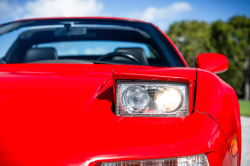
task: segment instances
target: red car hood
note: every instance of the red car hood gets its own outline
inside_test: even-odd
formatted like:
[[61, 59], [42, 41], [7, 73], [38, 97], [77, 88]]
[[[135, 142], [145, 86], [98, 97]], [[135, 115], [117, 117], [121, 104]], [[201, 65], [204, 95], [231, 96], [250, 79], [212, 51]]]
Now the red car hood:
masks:
[[[134, 73], [153, 76], [156, 78], [161, 77], [184, 78], [193, 81], [196, 79], [196, 70], [188, 68], [164, 68], [118, 65], [106, 65], [40, 64], [15, 64], [11, 65], [1, 65], [0, 70], [0, 143], [0, 165], [68, 165], [73, 164], [86, 165], [93, 161], [100, 161], [104, 159], [126, 158], [130, 159], [164, 157], [171, 157], [179, 155], [189, 155], [196, 154], [208, 151], [210, 147], [203, 145], [208, 143], [210, 138], [214, 136], [214, 144], [223, 145], [219, 136], [222, 136], [224, 142], [223, 135], [215, 122], [210, 118], [203, 114], [195, 113], [185, 118], [159, 118], [133, 117], [119, 117], [113, 114], [111, 110], [111, 106], [113, 101], [113, 73]], [[198, 125], [193, 130], [193, 118]], [[213, 128], [213, 134], [209, 132]], [[205, 136], [210, 133], [209, 137]], [[171, 133], [175, 133], [174, 137]]]
[[90, 108], [110, 108], [113, 100], [113, 84], [112, 77], [113, 73], [135, 73], [142, 76], [153, 75], [157, 80], [157, 77], [185, 78], [191, 81], [196, 80], [196, 73], [195, 69], [181, 68], [161, 68], [141, 66], [117, 65], [90, 65], [68, 64], [14, 64], [10, 65], [2, 65], [0, 68], [0, 99], [1, 107], [5, 109], [26, 110], [48, 110], [69, 111], [84, 110]]

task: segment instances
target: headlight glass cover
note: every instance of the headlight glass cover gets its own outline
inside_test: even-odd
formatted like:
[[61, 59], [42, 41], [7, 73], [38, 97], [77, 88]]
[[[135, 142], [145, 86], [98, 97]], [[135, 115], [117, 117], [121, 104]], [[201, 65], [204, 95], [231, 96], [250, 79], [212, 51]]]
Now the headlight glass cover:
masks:
[[183, 157], [171, 158], [162, 159], [148, 160], [127, 161], [113, 162], [105, 162], [101, 163], [101, 166], [209, 166], [209, 163], [207, 158], [205, 154], [199, 154], [201, 155]]
[[162, 116], [166, 117], [167, 116], [177, 117], [186, 116], [190, 114], [188, 108], [189, 104], [188, 91], [188, 83], [162, 82], [140, 82], [132, 81], [118, 80], [116, 83], [116, 111], [118, 116]]

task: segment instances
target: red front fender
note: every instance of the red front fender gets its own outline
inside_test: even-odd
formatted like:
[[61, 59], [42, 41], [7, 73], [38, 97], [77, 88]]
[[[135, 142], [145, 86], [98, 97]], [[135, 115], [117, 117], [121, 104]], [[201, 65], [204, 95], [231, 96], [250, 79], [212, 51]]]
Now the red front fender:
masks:
[[232, 165], [240, 165], [241, 153], [241, 127], [240, 116], [239, 105], [237, 97], [235, 92], [232, 88], [216, 75], [210, 72], [201, 69], [197, 69], [197, 88], [196, 92], [195, 111], [203, 112], [209, 115], [216, 120], [219, 125], [222, 129], [224, 133], [230, 148], [231, 142], [234, 138], [237, 138], [238, 148], [238, 153], [236, 157], [232, 157]]
[[230, 157], [226, 141], [223, 133], [215, 121], [210, 117], [202, 113], [194, 113], [187, 117], [183, 118], [121, 117], [114, 115], [110, 109], [89, 109], [84, 111], [49, 111], [45, 110], [37, 111], [25, 111], [9, 110], [0, 112], [0, 144], [1, 150], [0, 161], [0, 165], [22, 165], [26, 166], [41, 165], [65, 166], [70, 164], [87, 165], [92, 162], [96, 162], [120, 160], [126, 160], [149, 159], [174, 157], [194, 155], [203, 153], [207, 154], [211, 166], [214, 165], [230, 165]]

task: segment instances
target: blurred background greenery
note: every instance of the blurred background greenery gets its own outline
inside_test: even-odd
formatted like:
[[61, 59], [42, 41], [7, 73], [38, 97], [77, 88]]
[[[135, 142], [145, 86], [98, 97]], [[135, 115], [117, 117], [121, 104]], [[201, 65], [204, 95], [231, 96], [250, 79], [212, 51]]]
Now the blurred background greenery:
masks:
[[190, 67], [194, 67], [195, 58], [198, 54], [207, 52], [220, 53], [224, 55], [228, 58], [229, 62], [229, 69], [225, 72], [218, 75], [225, 81], [234, 88], [239, 98], [246, 101], [240, 101], [241, 111], [242, 115], [246, 115], [250, 116], [250, 100], [249, 102], [250, 94], [249, 82], [250, 74], [250, 70], [249, 66], [250, 60], [250, 19], [245, 16], [232, 16], [229, 20], [225, 22], [220, 20], [209, 23], [202, 21], [183, 21], [172, 23], [166, 33], [173, 41], [184, 57]]
[[240, 108], [241, 115], [248, 116], [250, 117], [250, 101], [239, 100]]

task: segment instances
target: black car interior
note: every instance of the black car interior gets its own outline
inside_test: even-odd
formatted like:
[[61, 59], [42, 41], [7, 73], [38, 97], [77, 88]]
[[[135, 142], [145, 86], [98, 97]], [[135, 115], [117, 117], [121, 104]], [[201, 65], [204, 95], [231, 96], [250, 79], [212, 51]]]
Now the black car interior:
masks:
[[54, 60], [58, 59], [58, 56], [56, 51], [55, 48], [31, 48], [27, 50], [24, 56], [24, 58], [23, 62], [26, 63], [37, 61], [46, 60]]
[[118, 48], [114, 51], [117, 53], [128, 53], [134, 56], [144, 65], [148, 66], [149, 64], [145, 53], [143, 49], [141, 48]]

